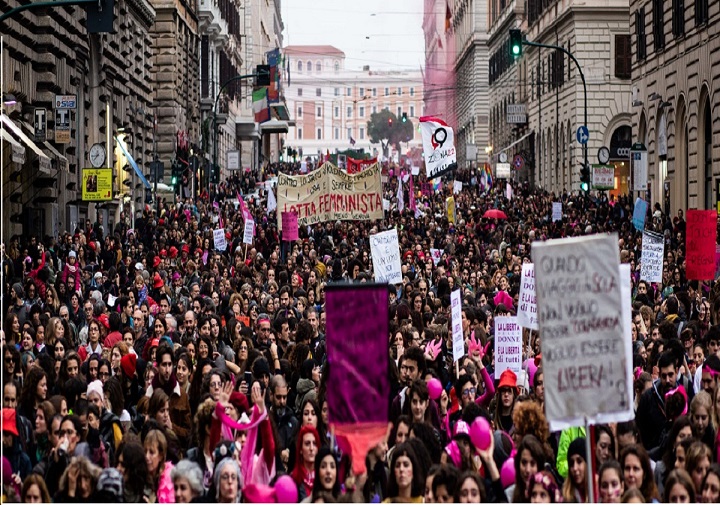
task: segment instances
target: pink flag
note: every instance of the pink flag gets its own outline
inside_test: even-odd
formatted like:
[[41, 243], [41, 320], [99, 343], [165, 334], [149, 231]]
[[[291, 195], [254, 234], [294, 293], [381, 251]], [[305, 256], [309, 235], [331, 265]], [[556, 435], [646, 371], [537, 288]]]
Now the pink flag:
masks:
[[414, 183], [413, 178], [414, 177], [410, 176], [409, 181], [409, 207], [412, 211], [416, 211], [417, 210], [416, 206], [414, 190]]

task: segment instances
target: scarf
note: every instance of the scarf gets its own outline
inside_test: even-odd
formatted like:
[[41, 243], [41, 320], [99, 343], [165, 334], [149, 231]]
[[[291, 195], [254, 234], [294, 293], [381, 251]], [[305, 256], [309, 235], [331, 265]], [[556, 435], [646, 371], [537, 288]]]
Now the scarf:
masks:
[[161, 389], [167, 394], [169, 398], [172, 398], [177, 382], [175, 372], [172, 372], [170, 377], [168, 381], [164, 385], [160, 384], [159, 375], [160, 374], [156, 374], [153, 378], [151, 384], [154, 390], [157, 389]]

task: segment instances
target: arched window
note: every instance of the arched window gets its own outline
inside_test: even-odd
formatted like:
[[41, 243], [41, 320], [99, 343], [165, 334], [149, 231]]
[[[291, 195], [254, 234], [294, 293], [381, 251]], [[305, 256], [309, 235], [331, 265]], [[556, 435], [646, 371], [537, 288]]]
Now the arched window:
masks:
[[338, 73], [340, 69], [340, 65], [339, 61], [335, 60], [334, 63], [334, 69], [335, 73]]
[[303, 63], [300, 61], [298, 61], [298, 66], [297, 64], [298, 69], [299, 70], [297, 71], [301, 73], [303, 70]]
[[315, 67], [316, 73], [320, 73], [322, 69], [322, 65], [320, 61], [317, 61], [315, 65]]
[[312, 71], [312, 62], [308, 61], [307, 61], [306, 65], [306, 69], [308, 73], [311, 73]]
[[705, 100], [704, 114], [704, 140], [703, 144], [704, 150], [704, 191], [705, 209], [713, 209], [713, 178], [712, 155], [712, 125], [711, 112], [709, 102], [709, 98]]

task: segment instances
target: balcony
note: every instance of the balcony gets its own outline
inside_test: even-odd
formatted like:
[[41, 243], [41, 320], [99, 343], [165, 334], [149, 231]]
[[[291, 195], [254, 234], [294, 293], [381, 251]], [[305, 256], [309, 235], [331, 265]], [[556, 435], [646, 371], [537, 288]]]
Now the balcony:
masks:
[[226, 39], [228, 38], [228, 29], [226, 20], [223, 19], [216, 0], [200, 0], [198, 13], [199, 23], [199, 27], [201, 34], [207, 34], [213, 40], [219, 37]]

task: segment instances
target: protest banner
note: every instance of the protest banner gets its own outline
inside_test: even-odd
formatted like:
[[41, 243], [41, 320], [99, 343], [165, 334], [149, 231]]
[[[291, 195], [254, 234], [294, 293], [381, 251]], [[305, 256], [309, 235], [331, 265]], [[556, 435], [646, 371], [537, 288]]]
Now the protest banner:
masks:
[[552, 220], [553, 222], [562, 220], [563, 209], [562, 202], [552, 202]]
[[370, 236], [370, 242], [375, 281], [380, 283], [385, 282], [392, 284], [397, 284], [402, 283], [402, 274], [398, 236], [397, 229], [393, 229], [378, 233]]
[[246, 244], [251, 245], [253, 242], [254, 231], [255, 225], [254, 221], [251, 219], [246, 219], [244, 227], [243, 243]]
[[530, 263], [524, 263], [522, 267], [518, 306], [518, 311], [517, 315], [519, 324], [523, 327], [538, 331], [537, 311], [535, 285], [534, 264]]
[[494, 320], [494, 344], [495, 348], [494, 359], [494, 374], [498, 378], [507, 368], [518, 374], [522, 368], [522, 328], [518, 323], [518, 317], [496, 317]]
[[281, 217], [283, 225], [282, 226], [282, 231], [283, 241], [288, 241], [290, 242], [298, 240], [299, 236], [299, 232], [298, 219], [297, 214], [293, 212], [283, 212]]
[[327, 386], [328, 420], [341, 447], [352, 458], [354, 474], [359, 475], [365, 472], [365, 456], [369, 449], [381, 441], [386, 434], [389, 417], [389, 405], [387, 399], [390, 393], [390, 385], [388, 377], [389, 356], [387, 350], [388, 318], [388, 293], [386, 285], [370, 284], [331, 284], [326, 287], [326, 343], [328, 356], [332, 356], [332, 367], [328, 368]]
[[717, 212], [713, 210], [697, 210], [689, 209], [687, 213], [686, 232], [686, 276], [688, 280], [709, 280], [714, 279], [715, 269], [715, 252], [717, 240]]
[[648, 203], [642, 199], [638, 197], [635, 203], [632, 221], [633, 225], [636, 230], [643, 231], [644, 229], [645, 221], [647, 213]]
[[621, 416], [632, 410], [632, 389], [627, 389], [625, 360], [633, 358], [626, 354], [624, 342], [623, 313], [619, 267], [618, 237], [617, 233], [552, 240], [533, 243], [532, 256], [534, 265], [539, 329], [542, 335], [541, 343], [545, 378], [545, 411], [552, 431], [592, 422], [600, 414]]
[[446, 210], [448, 222], [452, 224], [456, 224], [456, 211], [455, 200], [453, 196], [446, 198]]
[[640, 262], [641, 268], [640, 275], [640, 279], [645, 281], [658, 283], [662, 282], [663, 263], [664, 253], [664, 245], [663, 236], [644, 231], [642, 241], [642, 249]]
[[427, 179], [430, 180], [441, 176], [457, 168], [456, 155], [456, 150], [454, 144], [454, 136], [453, 129], [441, 119], [425, 116], [419, 119], [423, 143], [423, 151], [425, 162]]
[[443, 254], [444, 254], [444, 249], [437, 249], [431, 248], [430, 250], [434, 266], [438, 266], [437, 265], [441, 259]]
[[461, 308], [462, 304], [462, 293], [460, 289], [457, 289], [451, 292], [451, 313], [452, 335], [452, 340], [453, 360], [457, 363], [465, 354], [465, 345], [462, 327], [462, 312]]
[[214, 249], [221, 252], [226, 250], [227, 246], [224, 227], [222, 228], [213, 230]]
[[462, 192], [463, 183], [460, 181], [455, 180], [453, 183], [453, 194], [458, 194]]
[[364, 160], [360, 160], [348, 157], [346, 161], [346, 170], [348, 174], [357, 174], [370, 167], [378, 162], [377, 157], [370, 159]]
[[592, 165], [592, 188], [602, 190], [614, 189], [614, 167], [606, 165]]
[[376, 164], [355, 175], [350, 175], [343, 170], [329, 163], [325, 163], [318, 169], [306, 175], [290, 176], [280, 172], [276, 188], [278, 210], [277, 214], [278, 226], [282, 231], [281, 212], [295, 212], [298, 216], [298, 224], [304, 226], [328, 221], [349, 220], [368, 221], [383, 218], [380, 166]]

